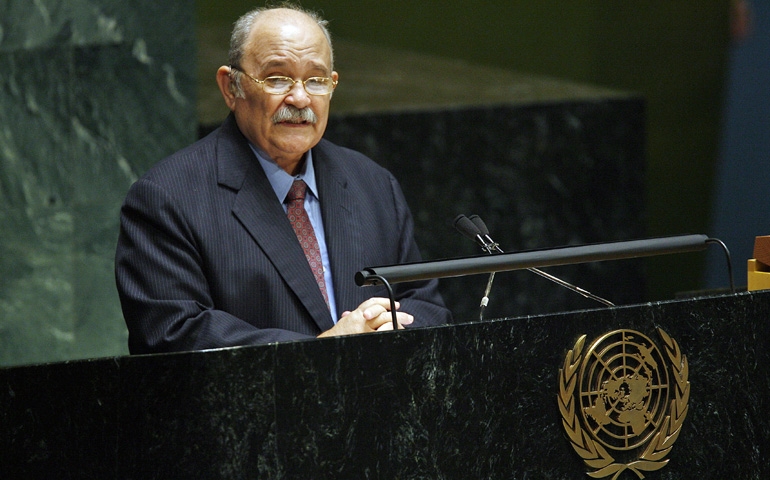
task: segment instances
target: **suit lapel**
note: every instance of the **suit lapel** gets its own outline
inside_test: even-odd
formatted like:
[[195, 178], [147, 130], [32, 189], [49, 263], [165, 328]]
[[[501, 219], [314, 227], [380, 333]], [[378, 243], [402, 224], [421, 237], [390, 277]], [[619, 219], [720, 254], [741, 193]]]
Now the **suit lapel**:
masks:
[[284, 241], [288, 238], [296, 239], [295, 234], [265, 174], [231, 116], [223, 126], [223, 136], [217, 145], [218, 173], [219, 183], [237, 191], [232, 210], [236, 217], [253, 238], [322, 331], [328, 330], [333, 324], [330, 314], [300, 245], [297, 241]]
[[356, 227], [357, 212], [355, 194], [351, 191], [344, 169], [344, 159], [333, 157], [323, 140], [313, 151], [316, 180], [318, 185], [326, 242], [331, 266], [338, 313], [356, 308], [364, 298], [368, 298], [355, 283], [355, 273], [365, 266], [361, 237], [361, 229]]

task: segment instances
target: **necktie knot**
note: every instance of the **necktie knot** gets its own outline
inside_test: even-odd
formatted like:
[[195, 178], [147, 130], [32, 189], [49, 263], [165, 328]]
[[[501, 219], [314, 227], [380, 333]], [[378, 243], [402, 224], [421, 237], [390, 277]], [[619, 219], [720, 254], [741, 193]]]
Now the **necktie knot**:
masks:
[[307, 187], [306, 183], [302, 180], [294, 180], [294, 181], [287, 195], [286, 200], [290, 202], [297, 200], [303, 201], [304, 200]]

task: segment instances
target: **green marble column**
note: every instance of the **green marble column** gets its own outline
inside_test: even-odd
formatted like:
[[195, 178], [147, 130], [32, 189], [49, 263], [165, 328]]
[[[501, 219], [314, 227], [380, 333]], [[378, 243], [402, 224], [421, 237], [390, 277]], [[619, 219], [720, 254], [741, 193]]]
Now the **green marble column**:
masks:
[[126, 333], [113, 280], [113, 258], [118, 229], [118, 211], [128, 186], [151, 164], [195, 139], [194, 1], [159, 2], [146, 0], [6, 0], [0, 4], [0, 255], [0, 365], [16, 365], [127, 353]]

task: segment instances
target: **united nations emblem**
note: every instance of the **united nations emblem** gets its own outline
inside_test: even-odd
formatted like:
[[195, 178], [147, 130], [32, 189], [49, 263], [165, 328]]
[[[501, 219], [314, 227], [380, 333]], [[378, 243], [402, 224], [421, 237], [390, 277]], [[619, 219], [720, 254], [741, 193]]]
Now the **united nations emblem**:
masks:
[[566, 356], [563, 368], [559, 370], [559, 389], [558, 402], [565, 430], [574, 449], [590, 469], [588, 475], [594, 478], [603, 478], [611, 476], [615, 480], [626, 470], [634, 472], [641, 480], [643, 473], [663, 468], [668, 462], [667, 456], [678, 436], [687, 413], [690, 387], [688, 379], [688, 366], [686, 356], [682, 355], [676, 342], [659, 328], [658, 333], [665, 345], [663, 352], [644, 334], [630, 330], [618, 330], [598, 337], [584, 354], [585, 335], [581, 336]]

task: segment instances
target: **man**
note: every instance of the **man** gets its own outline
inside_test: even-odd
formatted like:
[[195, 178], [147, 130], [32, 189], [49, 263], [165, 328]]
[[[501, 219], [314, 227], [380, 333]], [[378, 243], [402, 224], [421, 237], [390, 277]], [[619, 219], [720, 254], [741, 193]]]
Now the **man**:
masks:
[[[371, 332], [392, 328], [390, 303], [383, 287], [356, 287], [353, 275], [364, 267], [419, 261], [411, 215], [395, 177], [365, 156], [323, 140], [332, 93], [339, 79], [333, 68], [332, 44], [324, 21], [312, 13], [290, 6], [254, 10], [237, 21], [231, 38], [230, 65], [218, 68], [216, 80], [231, 114], [215, 132], [152, 167], [130, 190], [121, 211], [121, 229], [116, 255], [116, 280], [129, 333], [130, 353], [147, 353], [215, 348]], [[436, 281], [394, 285], [399, 327], [436, 325], [451, 321], [438, 293]]]

